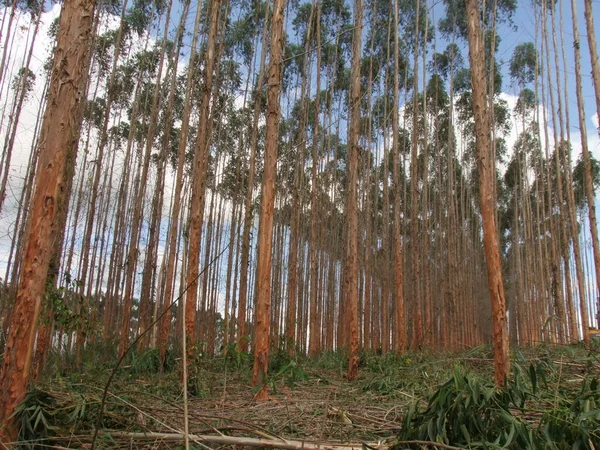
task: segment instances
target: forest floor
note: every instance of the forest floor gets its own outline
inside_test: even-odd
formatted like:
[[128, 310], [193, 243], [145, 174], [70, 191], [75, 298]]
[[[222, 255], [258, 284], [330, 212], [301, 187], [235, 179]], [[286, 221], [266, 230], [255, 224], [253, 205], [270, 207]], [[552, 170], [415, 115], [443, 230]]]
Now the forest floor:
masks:
[[[582, 345], [562, 346], [545, 345], [529, 349], [513, 349], [510, 388], [500, 394], [493, 386], [493, 361], [490, 347], [480, 347], [458, 352], [412, 352], [402, 356], [367, 354], [361, 355], [359, 380], [351, 382], [344, 379], [347, 365], [345, 355], [331, 353], [312, 359], [290, 359], [281, 352], [271, 356], [267, 401], [256, 401], [256, 391], [251, 388], [251, 363], [249, 355], [235, 353], [226, 358], [199, 356], [193, 360], [188, 383], [188, 408], [191, 448], [246, 448], [250, 446], [313, 449], [324, 443], [331, 444], [327, 448], [399, 448], [523, 448], [528, 434], [549, 440], [552, 432], [571, 440], [582, 436], [583, 448], [600, 448], [600, 392], [593, 379], [600, 376], [600, 348], [589, 350]], [[128, 357], [108, 388], [101, 429], [94, 448], [183, 448], [184, 412], [179, 358], [169, 358], [170, 371], [159, 373], [156, 351], [149, 351]], [[62, 362], [50, 364], [51, 369], [28, 395], [18, 412], [22, 428], [22, 443], [54, 448], [91, 448], [93, 432], [97, 427], [105, 384], [115, 365], [98, 351], [88, 356], [83, 371], [74, 371]], [[499, 437], [495, 447], [484, 443], [495, 436], [475, 436], [481, 429], [495, 426]], [[507, 423], [495, 424], [510, 415]]]

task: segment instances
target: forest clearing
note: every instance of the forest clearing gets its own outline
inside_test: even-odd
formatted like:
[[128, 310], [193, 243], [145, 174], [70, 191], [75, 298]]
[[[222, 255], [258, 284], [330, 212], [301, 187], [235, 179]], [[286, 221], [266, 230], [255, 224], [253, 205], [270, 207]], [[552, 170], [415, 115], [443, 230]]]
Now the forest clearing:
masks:
[[121, 0], [0, 0], [0, 399], [0, 448], [199, 448], [252, 447], [349, 450], [357, 448], [600, 449], [598, 330], [600, 326], [600, 244], [596, 212], [600, 179], [600, 68], [595, 27], [600, 15], [592, 0]]

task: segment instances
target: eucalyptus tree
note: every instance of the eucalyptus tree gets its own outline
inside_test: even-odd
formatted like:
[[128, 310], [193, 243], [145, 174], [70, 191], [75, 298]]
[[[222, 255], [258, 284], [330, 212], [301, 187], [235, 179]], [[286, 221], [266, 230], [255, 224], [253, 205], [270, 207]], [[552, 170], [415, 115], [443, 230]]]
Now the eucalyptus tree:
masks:
[[[323, 207], [321, 199], [321, 186], [318, 174], [321, 163], [321, 157], [319, 147], [324, 141], [325, 136], [324, 129], [320, 128], [321, 99], [322, 95], [321, 86], [322, 56], [323, 56], [322, 43], [332, 32], [333, 19], [338, 15], [337, 11], [321, 0], [317, 0], [315, 21], [316, 25], [315, 35], [316, 39], [314, 50], [316, 54], [316, 69], [315, 96], [312, 106], [313, 121], [312, 128], [312, 155], [311, 178], [311, 215], [309, 245], [310, 249], [310, 307], [309, 318], [310, 336], [308, 354], [317, 355], [322, 350], [322, 337], [320, 331], [322, 327], [322, 312], [323, 306], [322, 297], [319, 293], [319, 257], [317, 251], [319, 247], [318, 241], [319, 235], [319, 214]], [[321, 236], [324, 237], [325, 231], [321, 229]], [[325, 273], [321, 264], [321, 274]]]
[[117, 67], [122, 48], [123, 42], [126, 32], [126, 18], [128, 1], [125, 0], [122, 6], [120, 22], [118, 30], [114, 37], [114, 51], [112, 57], [112, 66], [106, 88], [107, 92], [104, 119], [98, 143], [96, 161], [92, 189], [90, 197], [88, 213], [85, 224], [84, 236], [82, 246], [82, 260], [79, 267], [80, 272], [78, 277], [81, 283], [80, 292], [81, 297], [84, 296], [87, 279], [90, 250], [96, 206], [97, 203], [104, 157], [104, 151], [109, 137], [108, 132], [109, 124], [111, 117], [110, 113], [114, 99], [116, 78], [117, 74]]
[[248, 17], [247, 23], [255, 24], [255, 31], [259, 29], [260, 19], [262, 14], [262, 27], [261, 52], [256, 89], [254, 99], [252, 125], [249, 145], [250, 151], [248, 173], [245, 193], [243, 227], [242, 232], [240, 278], [237, 323], [237, 350], [246, 352], [248, 344], [246, 323], [248, 288], [250, 245], [250, 237], [252, 222], [254, 183], [256, 168], [257, 149], [259, 133], [259, 122], [263, 101], [263, 87], [265, 72], [265, 65], [267, 49], [268, 16], [270, 2], [260, 3], [261, 8], [255, 8], [256, 15]]
[[271, 24], [271, 36], [270, 57], [268, 73], [266, 131], [264, 169], [262, 184], [260, 222], [258, 241], [258, 259], [256, 276], [257, 282], [254, 350], [253, 385], [261, 387], [261, 397], [266, 395], [265, 384], [268, 367], [269, 349], [271, 290], [270, 274], [271, 270], [273, 223], [273, 212], [275, 197], [275, 182], [279, 125], [281, 113], [279, 101], [280, 97], [281, 74], [283, 41], [283, 28], [284, 0], [274, 0]]
[[306, 146], [306, 132], [308, 116], [309, 63], [312, 55], [311, 45], [315, 31], [316, 4], [314, 0], [311, 4], [307, 3], [301, 5], [292, 24], [297, 35], [302, 36], [300, 45], [303, 50], [298, 61], [298, 69], [301, 85], [297, 124], [296, 141], [295, 146], [297, 150], [295, 153], [294, 184], [292, 188], [292, 197], [289, 247], [287, 288], [288, 302], [287, 307], [286, 344], [290, 353], [294, 352], [295, 343], [296, 313], [298, 297], [297, 280], [298, 272], [296, 268], [298, 264], [299, 236], [300, 230], [302, 180], [304, 173]]
[[[567, 168], [565, 185], [566, 183], [568, 209], [569, 215], [570, 232], [573, 243], [573, 255], [575, 262], [580, 307], [582, 311], [587, 310], [587, 326], [589, 326], [589, 308], [587, 300], [583, 262], [581, 250], [580, 233], [579, 225], [577, 221], [576, 210], [577, 206], [574, 191], [573, 165], [571, 158], [571, 153], [567, 144], [562, 153], [564, 164]], [[558, 93], [562, 92], [564, 96], [565, 112], [564, 116], [566, 132], [566, 139], [567, 143], [571, 143], [571, 127], [569, 105], [569, 74], [567, 70], [567, 60], [565, 48], [564, 12], [562, 0], [561, 0], [559, 18], [560, 16], [561, 56], [565, 81], [563, 89], [559, 89]]]
[[515, 342], [523, 342], [527, 328], [526, 321], [526, 305], [542, 300], [535, 297], [532, 289], [527, 287], [532, 283], [523, 267], [529, 267], [530, 257], [539, 250], [534, 241], [533, 230], [530, 225], [533, 218], [531, 213], [529, 175], [531, 169], [535, 170], [535, 166], [542, 157], [538, 123], [534, 120], [537, 101], [535, 94], [529, 87], [538, 79], [538, 55], [533, 43], [527, 42], [515, 47], [509, 66], [509, 74], [520, 91], [514, 111], [517, 122], [518, 136], [504, 177], [507, 201], [513, 205], [507, 207], [505, 225], [510, 230], [511, 240], [509, 255], [515, 258], [508, 266], [514, 280], [511, 291], [513, 299], [509, 303]]
[[188, 289], [186, 294], [185, 313], [185, 320], [186, 338], [191, 343], [195, 343], [196, 332], [195, 328], [198, 288], [200, 248], [205, 198], [206, 179], [208, 170], [209, 158], [209, 150], [211, 139], [212, 117], [209, 116], [210, 101], [212, 96], [214, 68], [217, 63], [216, 56], [216, 43], [221, 11], [221, 0], [209, 1], [209, 18], [208, 35], [205, 53], [204, 77], [201, 94], [201, 102], [199, 108], [199, 115], [197, 141], [192, 166], [192, 188], [190, 200], [190, 216], [189, 243], [186, 278], [185, 284]]
[[[403, 262], [400, 225], [401, 217], [401, 205], [399, 169], [400, 140], [399, 125], [399, 108], [400, 82], [399, 78], [400, 64], [399, 21], [398, 0], [394, 0], [394, 71], [393, 80], [394, 98], [392, 120], [392, 143], [393, 165], [393, 182], [395, 203], [394, 210], [393, 244], [394, 250], [394, 275], [395, 321], [395, 341], [394, 351], [398, 354], [404, 352], [407, 346], [407, 337], [405, 315], [403, 271]], [[417, 8], [417, 24], [419, 15], [419, 2]], [[418, 26], [415, 31], [418, 36]]]
[[[446, 203], [439, 208], [446, 211], [445, 227], [447, 231], [447, 243], [448, 249], [446, 253], [445, 269], [441, 277], [446, 288], [444, 298], [439, 306], [447, 311], [448, 316], [444, 322], [440, 321], [434, 325], [434, 329], [438, 334], [438, 341], [446, 345], [453, 345], [450, 336], [458, 325], [458, 314], [457, 310], [459, 293], [467, 290], [460, 287], [464, 279], [458, 269], [461, 247], [460, 242], [463, 234], [459, 232], [460, 222], [459, 212], [462, 198], [459, 194], [462, 178], [460, 172], [460, 164], [457, 157], [457, 148], [454, 130], [454, 118], [455, 76], [463, 67], [464, 62], [460, 50], [455, 42], [455, 31], [449, 36], [452, 42], [440, 53], [435, 53], [433, 57], [432, 78], [438, 76], [448, 83], [447, 104], [443, 103], [445, 96], [438, 91], [442, 86], [440, 82], [436, 86], [436, 94], [439, 101], [432, 103], [439, 106], [439, 110], [447, 109], [446, 138], [445, 144], [440, 136], [440, 143], [445, 151], [440, 156], [446, 158], [446, 164], [442, 164], [443, 158], [434, 170], [440, 172], [438, 179], [440, 183], [439, 190], [446, 193]], [[445, 132], [439, 130], [440, 135]]]
[[348, 310], [346, 326], [348, 334], [348, 347], [349, 355], [348, 380], [355, 380], [358, 375], [358, 352], [359, 348], [358, 335], [358, 213], [358, 162], [360, 123], [360, 74], [362, 43], [362, 11], [363, 5], [362, 0], [355, 0], [354, 7], [354, 25], [352, 59], [348, 108], [350, 119], [348, 137], [347, 182], [345, 209], [347, 224], [347, 231], [345, 255], [344, 301]]
[[413, 323], [411, 344], [414, 348], [421, 346], [423, 338], [422, 303], [420, 285], [420, 268], [419, 227], [418, 214], [419, 210], [418, 189], [419, 170], [418, 163], [418, 145], [419, 141], [418, 124], [419, 105], [418, 101], [419, 81], [419, 50], [420, 0], [417, 0], [416, 11], [415, 29], [413, 51], [414, 55], [413, 80], [412, 128], [411, 139], [411, 149], [410, 176], [411, 182], [410, 193], [411, 210], [410, 217], [411, 263], [413, 267], [412, 274], [412, 317]]
[[91, 52], [90, 43], [95, 15], [95, 1], [80, 0], [66, 3], [63, 9], [52, 71], [48, 103], [41, 131], [39, 165], [26, 239], [23, 268], [0, 375], [4, 388], [0, 398], [1, 407], [0, 412], [0, 441], [8, 445], [16, 440], [16, 432], [14, 411], [18, 403], [23, 400], [29, 381], [34, 342], [40, 310], [40, 304], [45, 287], [53, 240], [58, 232], [56, 225], [67, 209], [61, 191], [64, 184], [68, 182], [66, 169], [69, 159], [73, 159], [76, 155], [84, 103], [81, 95], [86, 91]]
[[[125, 131], [126, 139], [125, 160], [117, 203], [117, 211], [124, 211], [127, 207], [127, 196], [132, 168], [138, 170], [135, 180], [139, 181], [139, 173], [142, 167], [142, 160], [138, 159], [138, 164], [134, 166], [130, 161], [134, 156], [134, 147], [141, 148], [144, 137], [143, 129], [145, 125], [145, 104], [149, 102], [150, 90], [149, 85], [144, 81], [146, 77], [151, 78], [155, 70], [159, 55], [156, 49], [149, 49], [149, 36], [147, 36], [141, 50], [137, 52], [126, 62], [118, 66], [112, 79], [111, 92], [112, 103], [121, 111], [130, 105], [128, 123], [121, 122], [122, 114], [118, 114], [118, 123], [107, 130], [106, 148], [98, 148], [98, 154], [105, 153], [112, 158], [111, 169], [117, 156], [116, 148], [110, 146], [116, 141], [110, 137]], [[105, 335], [109, 335], [108, 324], [116, 322], [113, 312], [117, 310], [115, 301], [119, 296], [120, 283], [122, 272], [119, 268], [123, 267], [122, 258], [126, 253], [126, 229], [129, 210], [125, 214], [118, 215], [113, 235], [111, 261], [106, 291], [104, 314]], [[87, 284], [81, 286], [79, 302], [76, 313], [81, 317], [88, 308], [86, 304], [92, 296], [94, 284], [94, 270], [87, 278]], [[86, 274], [87, 266], [94, 267], [97, 254], [98, 239], [96, 239], [92, 249], [88, 246], [91, 255], [83, 255], [80, 259], [80, 274]], [[103, 182], [99, 187], [96, 198], [101, 206], [111, 207], [106, 201], [112, 192], [108, 187], [113, 180], [108, 181], [106, 171]], [[87, 339], [82, 326], [77, 331], [77, 341], [76, 356], [77, 362], [81, 363], [83, 344]], [[88, 221], [85, 227], [102, 227], [102, 214], [95, 210], [88, 210], [88, 216], [99, 217], [96, 221]], [[140, 184], [134, 182], [134, 197], [140, 189]], [[136, 243], [129, 242], [130, 246], [137, 245], [137, 234], [132, 230]], [[131, 306], [125, 304], [127, 311], [122, 310], [126, 317]], [[110, 109], [104, 111], [106, 124], [106, 116], [110, 116]], [[96, 167], [96, 173], [102, 172], [102, 167]], [[127, 279], [128, 271], [126, 271], [123, 280]], [[128, 340], [129, 333], [123, 339]], [[89, 229], [85, 229], [86, 236]], [[92, 186], [92, 198], [94, 193]], [[128, 208], [133, 212], [133, 208]]]
[[[174, 130], [173, 123], [177, 86], [177, 76], [179, 64], [179, 56], [183, 42], [186, 21], [189, 13], [190, 1], [185, 1], [180, 15], [180, 19], [174, 39], [170, 46], [167, 76], [164, 83], [168, 93], [165, 106], [159, 123], [163, 125], [159, 130], [160, 149], [156, 157], [157, 170], [156, 187], [152, 203], [152, 215], [149, 230], [149, 244], [144, 266], [143, 276], [140, 297], [142, 301], [151, 298], [152, 272], [156, 273], [156, 261], [160, 236], [160, 225], [163, 211], [165, 178], [169, 156], [173, 142], [177, 145], [177, 140], [171, 138]], [[141, 310], [140, 327], [139, 332], [142, 333], [148, 323]], [[147, 345], [149, 339], [145, 339], [139, 342], [142, 349]], [[163, 38], [166, 43], [168, 29], [165, 25], [165, 34]], [[154, 302], [157, 310], [159, 302], [157, 297]], [[156, 330], [153, 335], [156, 340]], [[157, 76], [157, 83], [161, 81]], [[155, 114], [160, 114], [157, 110]]]
[[174, 200], [171, 213], [171, 221], [167, 235], [167, 243], [166, 247], [167, 255], [166, 271], [164, 277], [164, 289], [162, 301], [161, 316], [158, 335], [159, 358], [163, 369], [166, 358], [167, 344], [171, 322], [168, 312], [174, 296], [175, 267], [179, 246], [178, 242], [181, 207], [184, 175], [184, 163], [190, 128], [190, 120], [192, 105], [192, 90], [196, 71], [197, 43], [202, 12], [202, 8], [198, 7], [196, 12], [190, 50], [190, 55], [186, 74], [183, 107], [176, 159], [177, 164], [174, 182]]
[[[595, 275], [597, 287], [597, 298], [600, 299], [600, 244], [599, 240], [593, 184], [592, 167], [590, 155], [587, 143], [587, 129], [584, 124], [585, 118], [582, 111], [583, 105], [578, 103], [583, 103], [583, 99], [580, 100], [581, 82], [579, 37], [577, 19], [578, 21], [576, 2], [572, 0], [571, 5], [573, 25], [575, 54], [575, 73], [578, 104], [580, 111], [579, 122], [580, 120], [580, 130], [582, 141], [582, 151], [585, 168], [585, 189], [587, 200], [588, 218], [592, 240], [594, 260]], [[592, 66], [592, 74], [597, 112], [600, 118], [600, 64], [598, 60], [596, 37], [593, 19], [592, 6], [590, 0], [585, 0], [584, 4], [585, 8], [586, 29], [588, 40], [588, 44]], [[600, 326], [600, 313], [597, 318], [597, 322]]]
[[[552, 129], [553, 145], [552, 154], [547, 156], [551, 173], [548, 179], [548, 188], [553, 194], [548, 203], [553, 207], [556, 202], [560, 218], [551, 213], [551, 223], [556, 231], [552, 237], [552, 249], [553, 259], [551, 263], [553, 274], [553, 296], [558, 318], [558, 336], [561, 342], [568, 342], [569, 323], [572, 330], [576, 332], [576, 325], [571, 278], [570, 263], [571, 254], [566, 224], [567, 213], [564, 198], [563, 168], [561, 163], [562, 143], [565, 138], [562, 99], [559, 90], [555, 96], [553, 72], [556, 77], [556, 86], [561, 84], [561, 78], [558, 51], [556, 41], [555, 10], [553, 1], [548, 2], [543, 1], [541, 6], [542, 24], [542, 44], [545, 51], [545, 65], [542, 63], [542, 71], [548, 81], [546, 86], [542, 78], [542, 92], [546, 89], [547, 97], [545, 101], [554, 125]], [[551, 21], [554, 52], [551, 47], [548, 26], [548, 17]], [[587, 308], [581, 312], [587, 323]], [[550, 57], [550, 53], [554, 53], [554, 71]], [[561, 270], [561, 256], [565, 270]], [[545, 131], [545, 139], [549, 147], [547, 135]], [[570, 339], [576, 340], [578, 333]], [[584, 335], [586, 342], [588, 337]]]
[[[142, 223], [142, 205], [145, 197], [150, 165], [151, 151], [153, 147], [157, 124], [160, 90], [167, 40], [164, 35], [160, 48], [142, 55], [139, 61], [141, 66], [138, 70], [145, 72], [146, 79], [155, 78], [155, 83], [147, 85], [143, 96], [144, 100], [143, 104], [147, 105], [146, 111], [140, 111], [143, 122], [140, 132], [147, 128], [146, 136], [140, 136], [145, 142], [143, 155], [141, 159], [141, 173], [139, 179], [139, 187], [132, 204], [133, 212], [129, 245], [126, 260], [127, 268], [125, 278], [123, 314], [119, 354], [123, 355], [129, 344], [131, 309], [133, 292], [134, 276], [136, 272], [138, 251], [138, 239]], [[140, 326], [145, 326], [148, 321], [148, 297], [141, 297], [140, 302]], [[171, 8], [169, 3], [165, 18], [165, 36], [167, 33], [170, 20]], [[136, 126], [137, 117], [131, 117], [130, 127]], [[149, 123], [144, 119], [149, 116]]]
[[486, 106], [486, 87], [487, 83], [485, 45], [481, 26], [480, 9], [477, 0], [466, 0], [467, 23], [469, 47], [469, 57], [471, 65], [471, 78], [473, 93], [473, 112], [475, 120], [476, 144], [478, 159], [479, 190], [489, 288], [493, 313], [492, 317], [494, 346], [495, 383], [500, 386], [504, 384], [510, 368], [510, 360], [508, 350], [508, 335], [505, 296], [501, 268], [500, 253], [495, 215], [495, 201], [492, 188], [494, 177], [492, 172], [490, 132], [491, 128], [489, 112]]
[[[364, 219], [364, 281], [362, 311], [362, 328], [360, 324], [358, 329], [362, 329], [362, 344], [367, 350], [374, 347], [372, 336], [373, 309], [374, 299], [372, 294], [374, 277], [372, 273], [372, 257], [374, 242], [375, 215], [372, 211], [377, 210], [376, 204], [373, 204], [376, 200], [379, 189], [375, 182], [376, 173], [372, 158], [368, 158], [364, 167], [365, 175], [365, 188], [363, 192], [363, 201], [365, 205]], [[378, 1], [374, 1], [367, 11], [367, 20], [370, 24], [368, 41], [369, 45], [365, 50], [363, 65], [368, 66], [365, 103], [367, 109], [371, 110], [373, 98], [373, 88], [375, 73], [377, 69], [373, 56], [375, 44], [377, 12]], [[373, 145], [373, 114], [367, 114], [367, 124], [366, 137], [369, 148]], [[379, 159], [375, 155], [375, 160]]]

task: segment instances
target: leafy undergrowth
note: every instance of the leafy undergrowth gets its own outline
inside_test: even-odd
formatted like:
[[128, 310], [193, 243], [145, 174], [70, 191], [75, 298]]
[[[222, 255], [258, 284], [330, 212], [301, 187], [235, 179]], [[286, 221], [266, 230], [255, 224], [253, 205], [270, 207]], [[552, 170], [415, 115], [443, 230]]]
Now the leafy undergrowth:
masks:
[[[503, 390], [493, 387], [493, 361], [490, 347], [480, 347], [455, 353], [413, 352], [400, 356], [364, 353], [360, 357], [360, 378], [352, 383], [345, 380], [346, 356], [342, 353], [326, 353], [317, 358], [290, 358], [283, 351], [272, 354], [267, 382], [268, 400], [257, 403], [251, 384], [251, 357], [230, 348], [226, 356], [208, 358], [199, 351], [192, 359], [188, 385], [190, 432], [199, 435], [221, 435], [267, 439], [283, 438], [319, 442], [344, 442], [377, 444], [398, 449], [437, 448], [431, 442], [441, 443], [448, 448], [492, 449], [600, 449], [600, 350], [574, 346], [548, 346], [512, 350], [512, 375]], [[115, 361], [104, 353], [91, 350], [85, 357], [83, 370], [76, 370], [63, 358], [57, 358], [44, 378], [28, 395], [17, 411], [23, 447], [58, 445], [68, 448], [89, 448], [95, 427], [102, 429], [95, 448], [180, 448], [182, 443], [160, 437], [140, 442], [138, 433], [178, 434], [183, 430], [183, 400], [180, 370], [181, 360], [169, 353], [163, 372], [157, 352], [151, 350], [130, 356], [119, 370], [108, 392], [102, 423], [98, 423], [103, 389]]]

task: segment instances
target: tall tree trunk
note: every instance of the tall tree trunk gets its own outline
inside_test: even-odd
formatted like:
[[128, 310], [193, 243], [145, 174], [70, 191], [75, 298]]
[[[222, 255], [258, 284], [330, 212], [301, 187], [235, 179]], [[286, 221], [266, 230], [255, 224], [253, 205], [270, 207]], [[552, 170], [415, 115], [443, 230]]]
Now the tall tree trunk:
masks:
[[271, 274], [272, 246], [277, 152], [281, 111], [279, 101], [282, 70], [283, 34], [283, 14], [285, 0], [275, 0], [273, 10], [271, 32], [270, 60], [268, 74], [267, 105], [264, 171], [262, 185], [260, 220], [258, 239], [258, 259], [256, 276], [257, 282], [257, 290], [255, 326], [253, 380], [253, 385], [262, 387], [259, 396], [266, 396], [265, 383], [268, 369], [270, 324], [271, 288], [270, 278]]
[[347, 237], [345, 256], [346, 265], [345, 270], [345, 291], [344, 299], [348, 313], [347, 318], [347, 338], [349, 349], [349, 357], [348, 380], [355, 380], [358, 375], [358, 353], [359, 349], [358, 334], [358, 206], [358, 151], [360, 127], [360, 75], [362, 40], [362, 0], [354, 0], [354, 20], [353, 51], [351, 71], [349, 108], [350, 121], [348, 147], [348, 178], [346, 203]]
[[216, 61], [215, 50], [221, 4], [221, 0], [210, 1], [210, 21], [205, 64], [205, 76], [202, 91], [201, 104], [199, 110], [199, 125], [196, 151], [194, 157], [192, 181], [192, 190], [190, 202], [190, 218], [189, 241], [186, 281], [185, 285], [188, 289], [186, 296], [185, 310], [186, 324], [186, 337], [190, 343], [189, 350], [195, 342], [195, 325], [198, 291], [198, 287], [200, 248], [205, 198], [205, 187], [209, 161], [209, 152], [211, 127], [209, 123], [209, 109], [212, 90], [213, 74]]
[[298, 269], [297, 271], [300, 234], [300, 219], [302, 206], [301, 195], [301, 186], [304, 173], [304, 165], [306, 149], [306, 128], [309, 93], [308, 95], [309, 83], [308, 85], [311, 36], [313, 16], [315, 12], [315, 0], [313, 0], [308, 22], [305, 40], [304, 52], [301, 75], [300, 105], [300, 113], [297, 140], [297, 154], [294, 177], [294, 186], [292, 190], [292, 203], [289, 248], [287, 292], [288, 296], [288, 311], [286, 323], [286, 344], [290, 353], [294, 353], [295, 342], [294, 337], [296, 326], [296, 315], [298, 299]]
[[411, 348], [417, 348], [422, 344], [423, 334], [420, 284], [421, 280], [420, 271], [420, 249], [418, 244], [419, 240], [419, 206], [418, 183], [419, 172], [418, 159], [419, 125], [418, 126], [419, 104], [419, 69], [419, 30], [420, 0], [417, 0], [416, 7], [416, 22], [414, 38], [413, 99], [411, 146], [411, 163], [410, 167], [411, 187], [411, 217], [410, 224], [412, 257], [411, 261], [412, 285], [412, 331]]
[[401, 244], [400, 238], [401, 232], [400, 226], [401, 216], [400, 210], [401, 206], [400, 195], [401, 189], [399, 181], [399, 93], [400, 89], [399, 84], [399, 46], [398, 23], [398, 0], [394, 0], [394, 98], [392, 124], [392, 142], [393, 164], [394, 210], [393, 242], [394, 248], [394, 288], [395, 310], [395, 329], [394, 350], [398, 355], [406, 350], [407, 338], [404, 310], [403, 275], [403, 264]]
[[254, 188], [255, 165], [256, 159], [256, 151], [258, 140], [258, 131], [259, 121], [262, 105], [262, 90], [265, 68], [267, 42], [268, 18], [268, 10], [269, 0], [267, 0], [266, 5], [262, 32], [261, 55], [258, 77], [257, 90], [255, 98], [250, 146], [249, 168], [245, 199], [241, 251], [240, 282], [237, 322], [237, 351], [247, 351], [248, 343], [246, 325], [249, 267], [250, 243], [250, 234], [252, 223], [252, 203]]
[[177, 154], [177, 166], [174, 185], [174, 202], [172, 210], [172, 217], [167, 239], [167, 260], [165, 280], [165, 288], [162, 303], [162, 316], [159, 327], [159, 335], [158, 344], [162, 370], [165, 361], [168, 337], [171, 321], [166, 309], [170, 307], [173, 296], [175, 276], [175, 264], [179, 246], [178, 242], [180, 214], [182, 198], [185, 152], [188, 140], [190, 116], [192, 104], [191, 95], [195, 70], [196, 48], [202, 8], [197, 8], [194, 24], [194, 30], [192, 35], [191, 50], [187, 73], [184, 106], [179, 144]]
[[485, 253], [492, 310], [495, 374], [495, 383], [500, 386], [504, 384], [510, 368], [507, 321], [505, 296], [501, 270], [500, 251], [495, 218], [495, 203], [493, 193], [495, 174], [491, 172], [491, 157], [490, 124], [486, 98], [486, 81], [485, 48], [483, 35], [480, 25], [480, 16], [478, 0], [466, 0], [469, 49], [469, 56], [471, 68], [471, 80], [473, 95], [473, 110], [475, 121], [476, 143], [477, 160]]
[[[140, 294], [140, 307], [138, 333], [142, 333], [148, 327], [150, 320], [150, 313], [149, 309], [152, 302], [150, 291], [156, 268], [156, 257], [155, 250], [157, 246], [159, 237], [158, 229], [160, 225], [164, 195], [164, 175], [167, 157], [164, 145], [160, 152], [157, 164], [158, 168], [152, 206], [152, 214], [149, 229], [149, 236]], [[161, 53], [153, 96], [151, 117], [146, 138], [147, 151], [153, 146], [157, 123], [160, 107], [159, 102], [162, 96], [160, 92], [162, 85], [162, 71], [168, 38], [171, 9], [172, 2], [168, 2]], [[190, 1], [185, 1], [174, 41], [175, 44], [169, 55], [169, 68], [171, 73], [177, 72], [182, 37]], [[145, 348], [149, 342], [150, 334], [148, 333], [139, 343], [139, 349]], [[165, 122], [165, 136], [170, 134], [172, 120], [169, 116]], [[171, 82], [169, 89], [169, 99], [166, 104], [172, 107], [172, 103], [169, 102], [174, 86]], [[168, 110], [166, 114], [172, 117], [172, 111]]]
[[[581, 325], [578, 330], [583, 329], [585, 339], [585, 331], [590, 325], [589, 311], [586, 299], [585, 278], [584, 274], [580, 244], [580, 233], [576, 215], [576, 208], [573, 185], [573, 172], [572, 168], [571, 153], [567, 147], [562, 153], [564, 164], [567, 168], [567, 197], [571, 238], [573, 245], [573, 255], [575, 262], [580, 308], [582, 318]], [[562, 0], [561, 0], [560, 5], [561, 52], [565, 79], [564, 87], [566, 131], [567, 137], [567, 142], [571, 143], [570, 116], [568, 104], [569, 94], [568, 87], [569, 85], [567, 67], [567, 59], [565, 53], [564, 22], [563, 15]], [[579, 340], [579, 331], [575, 336]]]
[[[125, 290], [123, 295], [124, 305], [123, 319], [121, 325], [121, 336], [119, 352], [119, 357], [124, 354], [129, 345], [131, 310], [138, 259], [138, 241], [142, 226], [143, 202], [145, 198], [150, 166], [150, 160], [158, 118], [158, 104], [160, 97], [160, 85], [166, 48], [168, 29], [168, 24], [165, 29], [159, 62], [151, 109], [151, 115], [146, 138], [145, 149], [143, 155], [139, 187], [134, 203], [130, 237], [130, 243], [126, 261], [127, 270], [125, 280]], [[146, 296], [140, 298], [140, 307], [139, 322], [143, 327], [147, 322], [148, 306], [149, 300]], [[171, 8], [169, 4], [165, 21], [169, 24]]]
[[[599, 240], [596, 213], [594, 193], [591, 170], [591, 165], [587, 143], [583, 150], [583, 154], [585, 169], [585, 188], [588, 205], [588, 211], [591, 233], [593, 250], [596, 285], [597, 324], [600, 326], [600, 244]], [[595, 32], [593, 17], [592, 4], [591, 0], [584, 0], [585, 14], [588, 43], [592, 67], [592, 73], [597, 111], [600, 119], [600, 66], [597, 48], [597, 38]], [[578, 40], [579, 34], [574, 34], [576, 58], [579, 60], [579, 56], [580, 50]], [[577, 20], [576, 7], [572, 0], [574, 28], [576, 27], [575, 22]], [[581, 78], [576, 75], [576, 81], [580, 87]], [[584, 138], [583, 134], [585, 129], [581, 127], [582, 143]], [[583, 336], [587, 335], [585, 327]], [[578, 61], [575, 66], [579, 65]]]
[[22, 273], [0, 374], [0, 384], [3, 388], [0, 398], [0, 441], [7, 444], [15, 440], [17, 431], [13, 415], [17, 405], [24, 397], [29, 381], [34, 342], [54, 239], [60, 231], [57, 226], [68, 207], [64, 202], [63, 189], [68, 183], [66, 169], [69, 160], [75, 160], [80, 131], [91, 53], [89, 46], [92, 32], [95, 4], [94, 0], [73, 0], [64, 4], [60, 20], [60, 25], [54, 57], [48, 103], [41, 131], [40, 158], [25, 248]]
[[107, 97], [102, 130], [100, 130], [100, 136], [98, 146], [98, 152], [96, 157], [95, 168], [92, 187], [90, 196], [88, 213], [86, 221], [81, 253], [82, 255], [82, 261], [79, 268], [80, 269], [79, 280], [81, 284], [80, 289], [80, 294], [83, 298], [85, 288], [87, 284], [87, 277], [91, 243], [96, 205], [98, 200], [99, 188], [103, 164], [105, 149], [109, 137], [108, 132], [108, 128], [110, 120], [112, 104], [114, 100], [115, 84], [117, 77], [117, 64], [121, 53], [125, 22], [128, 0], [124, 0], [122, 6], [120, 23], [116, 39], [111, 71], [107, 86]]
[[310, 301], [309, 322], [310, 330], [309, 347], [308, 351], [309, 355], [315, 355], [319, 353], [321, 349], [320, 329], [318, 325], [318, 307], [317, 302], [318, 298], [317, 294], [318, 284], [318, 256], [317, 252], [318, 226], [318, 216], [319, 210], [317, 193], [319, 188], [317, 175], [319, 163], [318, 148], [319, 132], [321, 74], [321, 4], [320, 0], [316, 0], [316, 41], [315, 48], [317, 58], [316, 69], [316, 94], [314, 102], [314, 114], [312, 142], [311, 192], [311, 218], [309, 243], [310, 249]]

